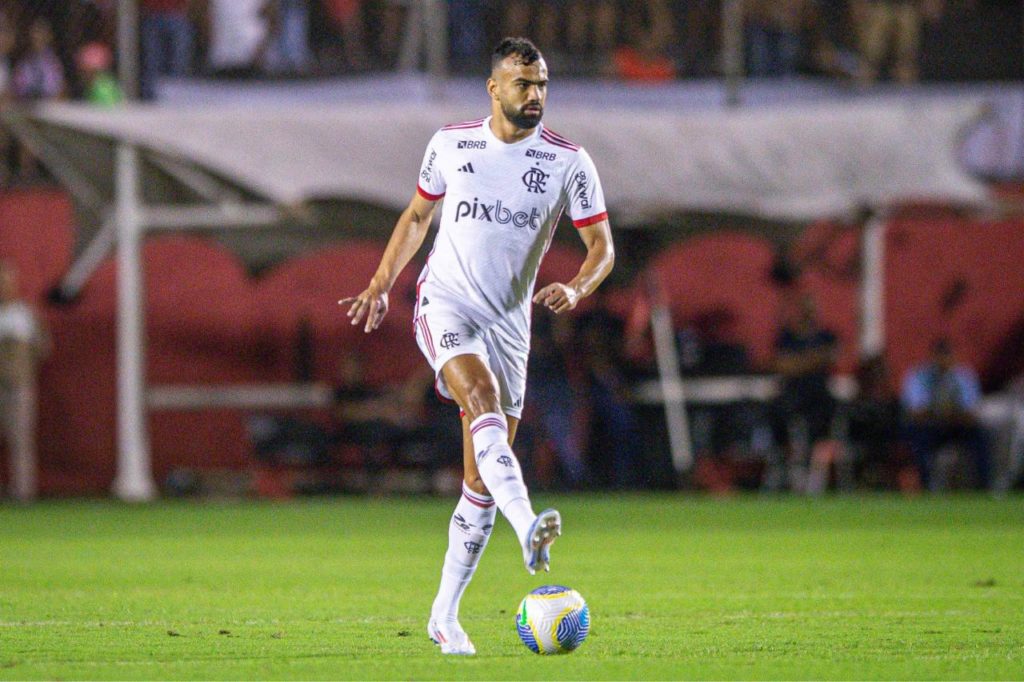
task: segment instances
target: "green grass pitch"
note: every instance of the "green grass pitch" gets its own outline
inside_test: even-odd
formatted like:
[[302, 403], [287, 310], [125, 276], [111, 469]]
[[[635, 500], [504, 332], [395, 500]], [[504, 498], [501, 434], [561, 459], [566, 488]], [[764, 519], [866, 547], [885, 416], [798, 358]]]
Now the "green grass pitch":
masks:
[[[947, 678], [1024, 679], [1024, 499], [855, 497], [815, 500], [752, 497], [722, 500], [672, 495], [548, 496], [536, 498], [535, 506], [554, 504], [563, 512], [565, 534], [554, 547], [552, 574], [527, 576], [511, 531], [502, 519], [463, 603], [461, 618], [479, 650], [473, 658], [442, 657], [425, 636], [425, 619], [435, 591], [453, 500], [348, 498], [281, 503], [167, 504], [134, 507], [102, 502], [54, 502], [26, 508], [0, 506], [0, 679], [592, 679], [767, 678], [922, 679]], [[546, 582], [570, 585], [587, 597], [594, 618], [590, 637], [575, 654], [557, 657], [537, 657], [519, 642], [512, 625], [516, 606], [526, 592]]]

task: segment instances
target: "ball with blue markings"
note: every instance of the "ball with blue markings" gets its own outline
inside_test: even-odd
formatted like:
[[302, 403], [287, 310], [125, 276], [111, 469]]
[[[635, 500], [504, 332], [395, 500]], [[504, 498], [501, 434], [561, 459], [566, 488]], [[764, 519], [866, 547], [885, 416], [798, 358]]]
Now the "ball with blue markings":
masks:
[[559, 654], [568, 653], [578, 648], [587, 637], [590, 627], [590, 609], [578, 591], [562, 586], [550, 585], [538, 588], [529, 593], [521, 602], [516, 617], [516, 629], [522, 642], [532, 651], [539, 654]]

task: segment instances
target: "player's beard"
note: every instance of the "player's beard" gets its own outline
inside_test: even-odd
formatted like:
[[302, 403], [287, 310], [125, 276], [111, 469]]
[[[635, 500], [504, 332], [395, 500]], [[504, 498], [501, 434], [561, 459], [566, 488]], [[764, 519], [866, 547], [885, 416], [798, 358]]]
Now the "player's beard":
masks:
[[[502, 110], [504, 117], [520, 129], [533, 129], [540, 123], [543, 116], [543, 106], [538, 103], [532, 103], [525, 105], [519, 109], [503, 102], [502, 105]], [[536, 106], [538, 110], [537, 113], [526, 113], [524, 109], [528, 106]]]

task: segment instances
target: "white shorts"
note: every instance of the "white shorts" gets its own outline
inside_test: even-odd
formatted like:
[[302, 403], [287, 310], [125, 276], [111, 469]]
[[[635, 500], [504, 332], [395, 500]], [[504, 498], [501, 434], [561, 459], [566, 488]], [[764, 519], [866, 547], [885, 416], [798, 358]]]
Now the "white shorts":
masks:
[[448, 400], [452, 399], [441, 372], [445, 364], [454, 357], [467, 354], [480, 356], [496, 377], [499, 388], [501, 407], [504, 413], [517, 419], [521, 417], [526, 386], [526, 376], [530, 342], [498, 322], [483, 325], [473, 320], [476, 316], [466, 307], [461, 305], [450, 295], [424, 284], [421, 289], [417, 316], [414, 320], [415, 336], [418, 346], [434, 370], [438, 395]]

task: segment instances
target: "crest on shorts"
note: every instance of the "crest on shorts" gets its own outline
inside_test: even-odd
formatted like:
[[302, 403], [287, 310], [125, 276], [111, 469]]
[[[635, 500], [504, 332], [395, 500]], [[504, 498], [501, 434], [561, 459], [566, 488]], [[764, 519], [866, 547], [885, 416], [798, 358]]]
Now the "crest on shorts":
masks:
[[440, 346], [445, 349], [449, 349], [460, 345], [459, 334], [458, 332], [453, 332], [445, 330], [440, 339]]

